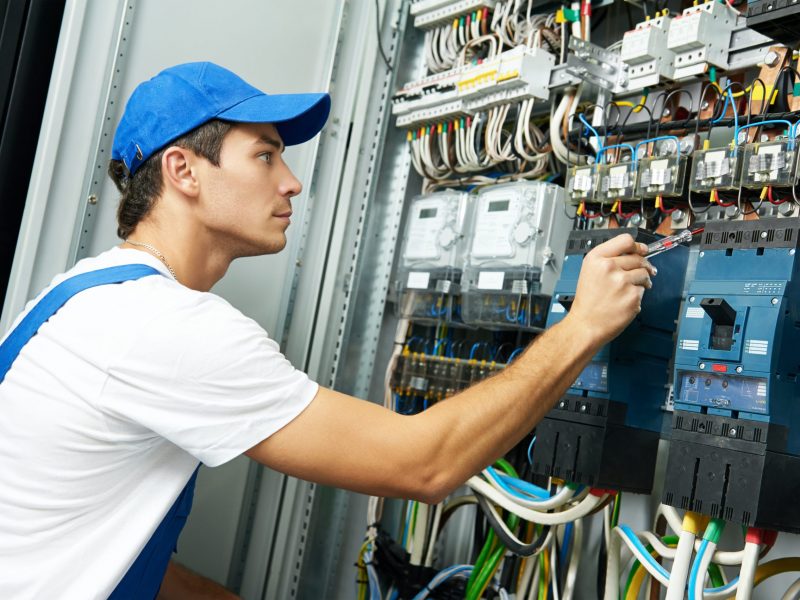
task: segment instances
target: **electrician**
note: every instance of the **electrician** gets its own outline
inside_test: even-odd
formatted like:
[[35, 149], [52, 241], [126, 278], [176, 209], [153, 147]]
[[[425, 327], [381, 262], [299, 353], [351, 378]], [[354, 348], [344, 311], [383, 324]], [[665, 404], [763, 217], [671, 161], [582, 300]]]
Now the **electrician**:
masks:
[[[403, 497], [435, 503], [516, 444], [540, 421], [600, 347], [618, 334], [636, 314], [655, 271], [644, 257], [645, 246], [622, 234], [587, 254], [570, 315], [542, 335], [506, 370], [417, 415], [405, 416], [318, 385], [288, 363], [265, 330], [210, 291], [235, 258], [276, 253], [285, 247], [293, 199], [302, 187], [282, 158], [284, 146], [307, 142], [323, 128], [331, 104], [327, 94], [266, 95], [227, 70], [210, 63], [190, 63], [168, 68], [133, 91], [116, 132], [109, 172], [122, 193], [118, 215], [119, 247], [79, 262], [26, 307], [26, 319], [0, 349], [0, 363], [14, 361], [0, 388], [0, 598], [156, 598], [181, 527], [188, 514], [198, 465], [219, 466], [242, 454], [290, 476], [373, 495]], [[64, 305], [52, 319], [28, 323], [43, 306], [59, 302], [40, 299], [66, 293], [56, 285], [74, 276], [90, 289], [58, 299]], [[161, 597], [168, 597], [187, 573], [170, 570]]]

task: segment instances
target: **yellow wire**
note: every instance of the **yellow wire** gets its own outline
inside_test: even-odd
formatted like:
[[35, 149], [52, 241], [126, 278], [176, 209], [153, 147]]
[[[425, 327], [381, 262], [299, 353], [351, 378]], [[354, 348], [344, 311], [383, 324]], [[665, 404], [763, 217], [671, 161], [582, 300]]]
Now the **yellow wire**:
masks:
[[544, 591], [544, 597], [542, 600], [548, 600], [550, 577], [550, 568], [549, 555], [547, 551], [542, 553], [543, 559], [543, 571], [542, 576], [545, 582]]
[[790, 572], [800, 571], [800, 557], [787, 557], [773, 560], [761, 565], [757, 568], [754, 580], [754, 587], [758, 585], [767, 579], [775, 575]]
[[368, 546], [369, 542], [365, 541], [362, 545], [359, 552], [357, 564], [358, 566], [358, 600], [366, 600], [367, 588], [366, 580], [367, 580], [366, 566], [364, 562], [364, 555]]

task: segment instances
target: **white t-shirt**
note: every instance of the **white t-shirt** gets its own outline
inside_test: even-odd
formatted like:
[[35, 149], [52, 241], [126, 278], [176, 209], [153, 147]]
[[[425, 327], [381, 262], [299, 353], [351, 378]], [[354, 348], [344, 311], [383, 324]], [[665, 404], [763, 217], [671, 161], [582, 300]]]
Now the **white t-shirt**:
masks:
[[162, 264], [146, 252], [118, 248], [79, 262], [72, 270], [55, 278], [50, 287], [75, 274], [122, 264], [144, 263], [165, 273], [127, 282], [96, 287], [73, 296], [22, 350], [0, 387], [0, 598], [20, 600], [31, 598], [87, 599], [107, 597], [127, 571], [200, 462], [213, 467], [233, 459], [286, 425], [304, 410], [316, 394], [318, 386], [290, 364], [261, 327], [215, 294], [192, 291], [176, 282]]

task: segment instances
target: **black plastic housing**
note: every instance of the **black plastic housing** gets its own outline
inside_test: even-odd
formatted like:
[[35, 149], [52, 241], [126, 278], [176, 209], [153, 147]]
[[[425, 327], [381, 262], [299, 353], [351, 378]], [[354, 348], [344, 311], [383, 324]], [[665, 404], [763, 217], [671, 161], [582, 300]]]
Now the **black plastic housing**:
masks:
[[799, 533], [800, 529], [800, 504], [796, 501], [800, 492], [800, 457], [767, 450], [768, 446], [780, 447], [786, 432], [785, 428], [760, 422], [685, 411], [675, 411], [672, 423], [672, 434], [663, 497], [666, 504], [749, 526]]
[[623, 403], [611, 401], [603, 398], [566, 395], [536, 427], [536, 451], [534, 455], [533, 471], [537, 473], [603, 489], [623, 490], [636, 493], [649, 493], [652, 489], [654, 469], [657, 454], [659, 438], [658, 433], [624, 425], [627, 406]]

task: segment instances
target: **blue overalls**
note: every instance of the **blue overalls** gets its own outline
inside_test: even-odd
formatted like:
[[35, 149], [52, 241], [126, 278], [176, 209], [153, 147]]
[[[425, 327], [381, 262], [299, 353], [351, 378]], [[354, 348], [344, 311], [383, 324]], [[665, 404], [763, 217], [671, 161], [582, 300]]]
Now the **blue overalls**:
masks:
[[[197, 473], [196, 469], [191, 477], [137, 558], [109, 597], [114, 600], [146, 600], [156, 598], [172, 553], [176, 548], [177, 540], [191, 509]], [[38, 329], [74, 295], [92, 287], [138, 279], [145, 276], [161, 274], [157, 269], [144, 264], [132, 264], [98, 270], [74, 276], [57, 285], [37, 303], [0, 346], [0, 384], [24, 345], [37, 333]]]

